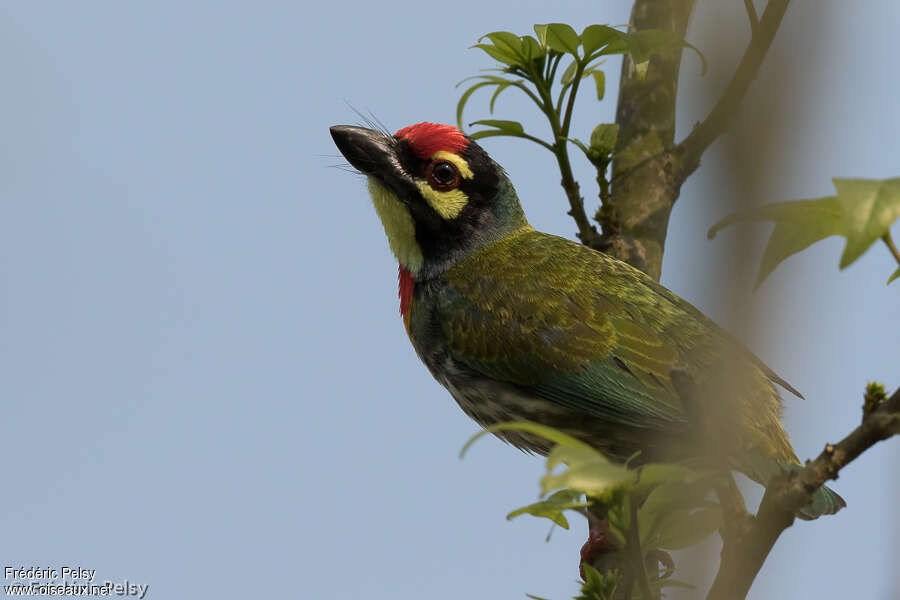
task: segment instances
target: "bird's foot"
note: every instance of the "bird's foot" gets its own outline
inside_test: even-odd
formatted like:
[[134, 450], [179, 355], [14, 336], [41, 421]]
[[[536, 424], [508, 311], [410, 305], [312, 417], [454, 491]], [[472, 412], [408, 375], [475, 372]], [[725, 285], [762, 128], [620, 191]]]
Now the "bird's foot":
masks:
[[610, 532], [608, 519], [589, 518], [589, 535], [588, 539], [582, 547], [580, 552], [581, 558], [579, 569], [582, 579], [584, 579], [584, 564], [592, 565], [597, 557], [602, 553], [616, 550], [617, 547], [612, 537]]

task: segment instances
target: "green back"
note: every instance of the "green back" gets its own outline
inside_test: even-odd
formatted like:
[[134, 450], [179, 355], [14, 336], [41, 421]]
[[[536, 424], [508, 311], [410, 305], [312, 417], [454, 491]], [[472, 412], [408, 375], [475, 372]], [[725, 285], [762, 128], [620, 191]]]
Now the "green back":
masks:
[[692, 407], [685, 407], [672, 382], [673, 370], [684, 372], [702, 389], [728, 365], [731, 396], [716, 399], [722, 406], [698, 408], [702, 412], [726, 414], [740, 433], [741, 444], [765, 457], [787, 462], [797, 462], [780, 422], [781, 400], [770, 380], [781, 381], [758, 359], [695, 308], [631, 266], [576, 243], [525, 227], [461, 260], [443, 275], [445, 288], [438, 298], [442, 337], [455, 359], [485, 376], [522, 387], [537, 396], [582, 413], [622, 424], [665, 430], [684, 427]]

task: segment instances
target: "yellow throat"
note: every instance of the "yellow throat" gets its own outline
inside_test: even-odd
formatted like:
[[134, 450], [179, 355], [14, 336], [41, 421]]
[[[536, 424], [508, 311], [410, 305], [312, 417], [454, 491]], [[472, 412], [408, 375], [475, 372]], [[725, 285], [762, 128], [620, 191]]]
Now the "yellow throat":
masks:
[[375, 177], [368, 177], [368, 188], [375, 209], [381, 221], [389, 242], [389, 246], [401, 265], [414, 274], [420, 269], [423, 263], [423, 255], [415, 237], [415, 227], [413, 219], [409, 211], [393, 192], [382, 184]]

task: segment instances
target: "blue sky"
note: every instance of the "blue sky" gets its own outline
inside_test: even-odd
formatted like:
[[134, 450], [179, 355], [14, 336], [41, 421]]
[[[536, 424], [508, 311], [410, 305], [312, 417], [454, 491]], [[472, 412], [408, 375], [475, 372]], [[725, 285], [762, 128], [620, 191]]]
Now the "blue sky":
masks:
[[[456, 452], [476, 428], [417, 361], [397, 315], [396, 266], [360, 178], [340, 171], [327, 126], [360, 120], [346, 104], [374, 112], [391, 130], [423, 120], [453, 122], [458, 81], [491, 64], [471, 46], [481, 34], [499, 29], [528, 33], [535, 22], [626, 23], [629, 2], [521, 2], [515, 12], [493, 3], [462, 1], [443, 6], [398, 1], [350, 6], [341, 3], [19, 2], [0, 6], [3, 129], [0, 294], [4, 483], [0, 503], [3, 566], [96, 568], [98, 579], [151, 585], [148, 597], [455, 598], [524, 598], [525, 592], [559, 600], [573, 595], [583, 523], [545, 543], [545, 522], [503, 519], [507, 511], [535, 499], [542, 463], [494, 440], [483, 441], [461, 462]], [[900, 284], [883, 286], [896, 264], [877, 246], [844, 273], [836, 270], [843, 242], [833, 238], [786, 262], [754, 296], [751, 275], [732, 269], [743, 233], [728, 230], [710, 243], [704, 231], [749, 192], [729, 176], [729, 156], [740, 159], [745, 137], [736, 134], [714, 145], [685, 187], [671, 222], [662, 282], [730, 329], [808, 398], [788, 401], [786, 423], [800, 457], [813, 456], [857, 425], [864, 382], [879, 378], [892, 389], [900, 385], [897, 312]], [[900, 8], [870, 1], [794, 3], [741, 118], [746, 135], [773, 127], [786, 134], [750, 187], [755, 203], [832, 194], [830, 176], [896, 177], [900, 131], [894, 36]], [[889, 598], [900, 595], [894, 569], [900, 526], [896, 513], [898, 445], [878, 446], [845, 471], [834, 486], [850, 504], [841, 515], [787, 530], [751, 592], [751, 597]], [[701, 1], [687, 38], [705, 50], [724, 40], [736, 43], [708, 54], [711, 73], [701, 78], [696, 55], [685, 56], [678, 116], [678, 137], [706, 114], [748, 34], [741, 2]], [[550, 156], [533, 144], [493, 138], [483, 145], [510, 172], [533, 226], [572, 238], [573, 230]], [[574, 126], [585, 138], [595, 123], [612, 120], [619, 62], [607, 64], [608, 100], [600, 105], [585, 93]], [[498, 102], [497, 118], [516, 118], [540, 133], [538, 116], [509, 93]], [[473, 98], [466, 119], [486, 118], [486, 98]], [[755, 262], [761, 254], [764, 228], [749, 231]], [[589, 200], [595, 193], [585, 163], [577, 172]], [[780, 93], [772, 93], [774, 64], [782, 64]]]

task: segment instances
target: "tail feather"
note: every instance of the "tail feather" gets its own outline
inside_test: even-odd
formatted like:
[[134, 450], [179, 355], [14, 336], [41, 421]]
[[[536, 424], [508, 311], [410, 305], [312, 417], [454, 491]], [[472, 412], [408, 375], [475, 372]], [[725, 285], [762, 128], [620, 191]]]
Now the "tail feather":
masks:
[[[823, 485], [814, 492], [813, 502], [797, 511], [796, 516], [801, 519], [806, 520], [812, 520], [824, 515], [829, 515], [834, 514], [846, 506], [845, 500], [838, 494], [828, 487]], [[799, 465], [792, 464], [786, 466], [787, 470], [799, 471], [802, 467]]]
[[[812, 502], [808, 505], [803, 507], [796, 512], [797, 517], [804, 520], [812, 520], [824, 515], [834, 514], [846, 506], [844, 499], [830, 488], [823, 485], [814, 492]], [[754, 480], [765, 485], [776, 475], [785, 471], [798, 471], [802, 469], [801, 465], [793, 463], [785, 464], [757, 454], [751, 456], [748, 466], [752, 467], [744, 472]]]

